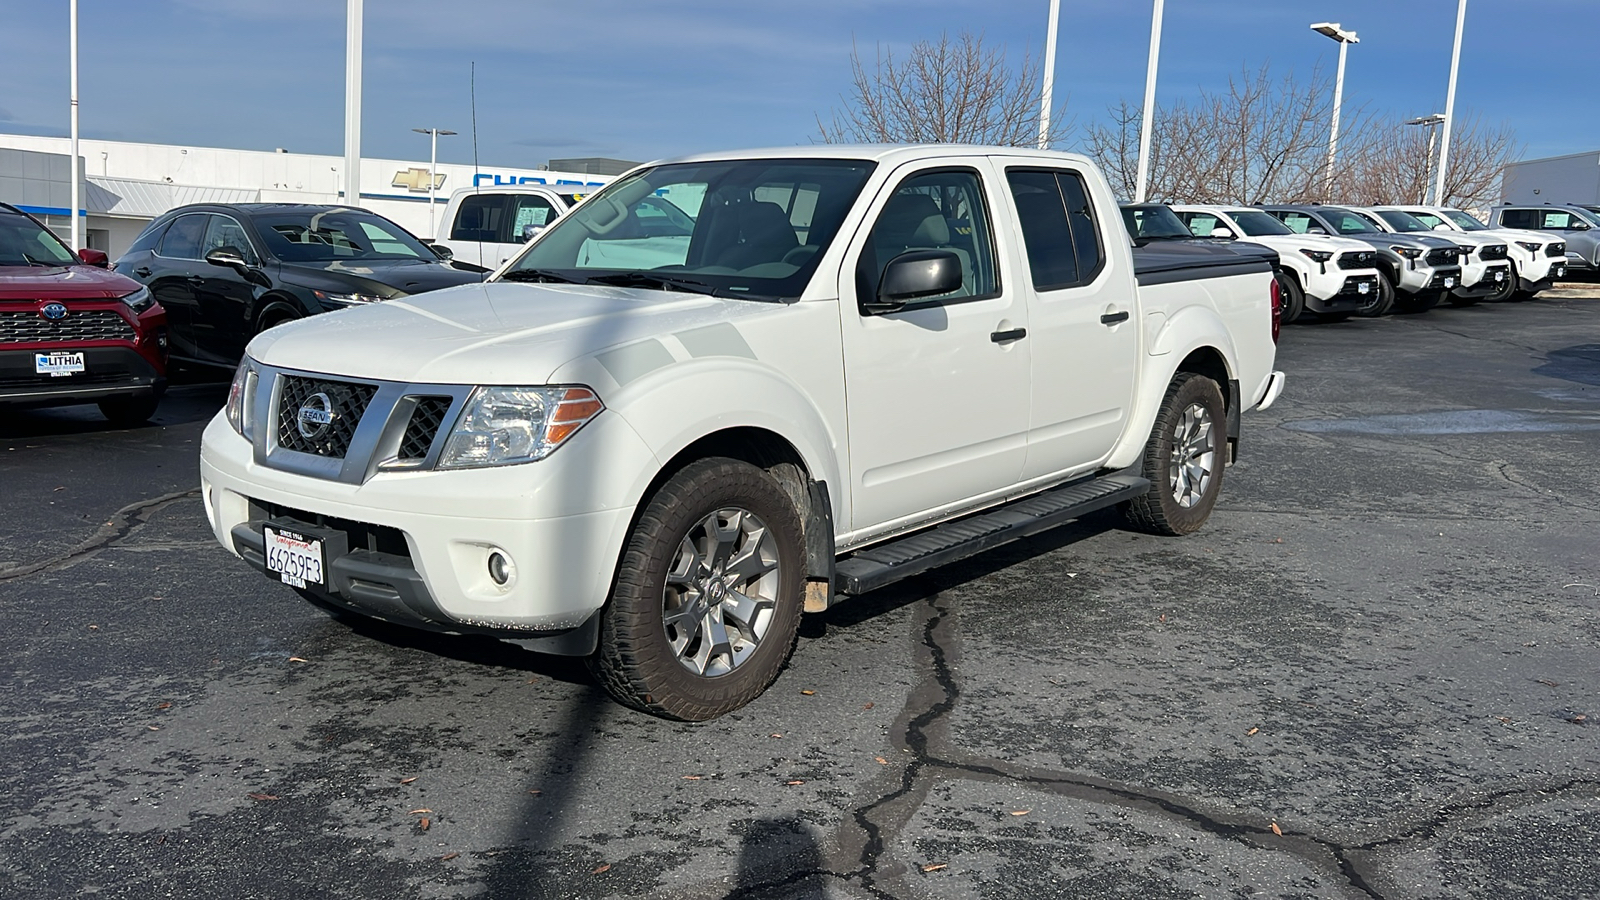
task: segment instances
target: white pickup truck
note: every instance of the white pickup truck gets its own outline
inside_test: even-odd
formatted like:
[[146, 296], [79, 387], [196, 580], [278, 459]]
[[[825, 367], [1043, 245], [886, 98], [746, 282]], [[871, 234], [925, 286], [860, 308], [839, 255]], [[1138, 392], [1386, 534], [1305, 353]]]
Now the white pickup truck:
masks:
[[574, 206], [584, 195], [598, 190], [598, 186], [522, 184], [461, 188], [450, 197], [433, 243], [451, 251], [453, 261], [491, 270], [497, 268], [522, 249], [524, 244]]
[[[202, 495], [219, 542], [321, 607], [441, 632], [491, 635], [542, 652], [583, 656], [620, 702], [666, 717], [705, 720], [750, 702], [775, 679], [795, 645], [800, 614], [1116, 504], [1137, 528], [1174, 535], [1195, 531], [1209, 516], [1236, 448], [1241, 411], [1273, 403], [1285, 381], [1274, 369], [1278, 291], [1269, 260], [1195, 242], [1133, 251], [1104, 178], [1081, 156], [1021, 149], [941, 146], [796, 147], [695, 157], [638, 168], [565, 215], [490, 281], [290, 323], [255, 338], [202, 445]], [[639, 232], [637, 210], [666, 201], [692, 227]]]

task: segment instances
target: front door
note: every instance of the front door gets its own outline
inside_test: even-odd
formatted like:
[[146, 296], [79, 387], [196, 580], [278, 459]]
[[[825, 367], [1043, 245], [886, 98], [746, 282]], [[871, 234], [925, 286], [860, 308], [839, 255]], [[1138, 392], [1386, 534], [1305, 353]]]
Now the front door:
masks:
[[[196, 289], [196, 299], [200, 321], [201, 351], [207, 360], [230, 365], [242, 358], [246, 344], [256, 334], [255, 300], [259, 288], [235, 269], [203, 262], [199, 267], [200, 280]], [[259, 268], [260, 258], [243, 226], [231, 217], [213, 214], [202, 242], [201, 256], [219, 249], [230, 250], [243, 258], [250, 267]]]
[[209, 216], [203, 212], [180, 215], [170, 224], [149, 260], [144, 263], [151, 271], [147, 282], [155, 299], [166, 311], [173, 355], [189, 359], [205, 359], [201, 347], [204, 341], [201, 333], [205, 326], [199, 311], [198, 293], [202, 280], [199, 268], [208, 265], [200, 260], [200, 248], [207, 227]]
[[[989, 198], [1004, 190], [986, 159], [967, 167], [905, 167], [874, 201], [870, 229], [856, 235], [848, 249], [840, 289], [850, 456], [852, 532], [876, 532], [1014, 485], [1022, 470], [1028, 426], [1030, 341], [1025, 294], [1017, 290], [1014, 275], [996, 252]], [[885, 265], [900, 253], [929, 249], [952, 250], [962, 262], [963, 286], [950, 294], [913, 301], [900, 311], [870, 315], [859, 301], [875, 297]]]

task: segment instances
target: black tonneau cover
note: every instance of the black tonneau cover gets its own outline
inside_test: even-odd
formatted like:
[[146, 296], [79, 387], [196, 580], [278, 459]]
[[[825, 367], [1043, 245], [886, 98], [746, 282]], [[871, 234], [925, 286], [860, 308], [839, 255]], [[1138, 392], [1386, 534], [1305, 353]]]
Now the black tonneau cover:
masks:
[[1255, 273], [1272, 273], [1279, 255], [1269, 248], [1248, 242], [1228, 243], [1199, 239], [1192, 241], [1183, 240], [1154, 242], [1133, 249], [1134, 269], [1138, 285], [1144, 286]]

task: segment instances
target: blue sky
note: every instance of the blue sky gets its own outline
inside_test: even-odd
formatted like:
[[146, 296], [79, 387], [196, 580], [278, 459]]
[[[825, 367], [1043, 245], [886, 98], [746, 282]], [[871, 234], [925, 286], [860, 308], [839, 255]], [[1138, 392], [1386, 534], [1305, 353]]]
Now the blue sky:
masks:
[[[676, 3], [611, 0], [366, 0], [363, 153], [372, 156], [427, 158], [426, 138], [409, 129], [434, 125], [463, 133], [440, 140], [441, 161], [471, 162], [469, 64], [476, 60], [478, 152], [484, 165], [533, 166], [554, 157], [611, 156], [642, 160], [705, 150], [808, 143], [848, 87], [852, 40], [869, 56], [875, 44], [897, 50], [945, 31], [974, 30], [1015, 56], [1042, 54], [1049, 0], [682, 0]], [[344, 3], [330, 0], [80, 0], [81, 128], [87, 138], [342, 154]], [[1336, 20], [1362, 37], [1349, 53], [1345, 115], [1359, 104], [1376, 113], [1411, 116], [1443, 111], [1455, 17], [1456, 0], [1167, 0], [1158, 95], [1164, 101], [1225, 85], [1228, 75], [1269, 63], [1277, 73], [1335, 67], [1338, 45], [1308, 29], [1311, 21]], [[1600, 3], [1593, 0], [1470, 0], [1456, 111], [1512, 125], [1529, 158], [1600, 148], [1592, 56], [1600, 25]], [[1108, 104], [1142, 97], [1151, 5], [1150, 0], [1063, 0], [1055, 91], [1080, 126], [1101, 116]], [[67, 0], [0, 0], [0, 132], [67, 133]]]

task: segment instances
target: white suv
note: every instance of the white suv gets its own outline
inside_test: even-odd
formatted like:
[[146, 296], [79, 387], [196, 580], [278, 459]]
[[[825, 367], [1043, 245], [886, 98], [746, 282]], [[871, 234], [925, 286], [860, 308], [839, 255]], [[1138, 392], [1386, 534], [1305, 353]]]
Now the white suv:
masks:
[[[1449, 291], [1448, 302], [1455, 306], [1470, 306], [1482, 300], [1506, 300], [1514, 292], [1516, 285], [1509, 259], [1508, 243], [1504, 238], [1450, 231], [1446, 228], [1445, 233], [1432, 235], [1450, 240], [1460, 246], [1461, 282]], [[1351, 208], [1353, 212], [1366, 218], [1378, 227], [1395, 234], [1433, 234], [1435, 229], [1398, 207]]]
[[1506, 242], [1516, 287], [1510, 298], [1517, 300], [1528, 300], [1566, 274], [1566, 242], [1557, 235], [1532, 230], [1500, 227], [1492, 228], [1467, 212], [1452, 208], [1417, 206], [1396, 206], [1428, 225], [1435, 231], [1452, 231], [1502, 239]]
[[[1172, 209], [1197, 237], [1232, 238], [1268, 247], [1279, 252], [1279, 282], [1282, 293], [1282, 322], [1291, 323], [1307, 310], [1324, 318], [1343, 319], [1357, 313], [1381, 315], [1393, 300], [1384, 296], [1375, 264], [1376, 250], [1368, 243], [1329, 235], [1297, 234], [1272, 215], [1257, 209], [1211, 205], [1172, 205]], [[1385, 308], [1370, 312], [1380, 304]]]

